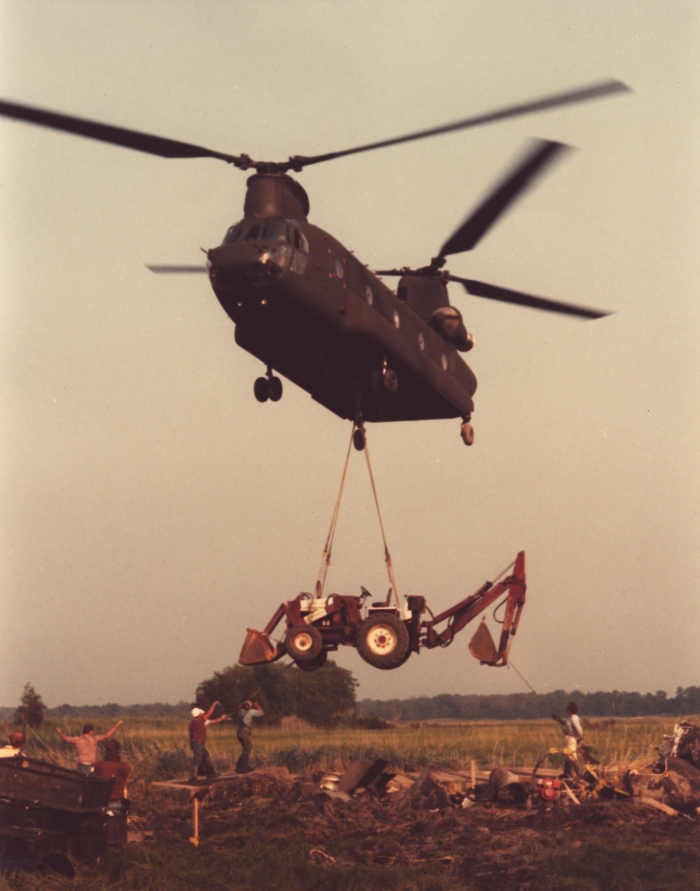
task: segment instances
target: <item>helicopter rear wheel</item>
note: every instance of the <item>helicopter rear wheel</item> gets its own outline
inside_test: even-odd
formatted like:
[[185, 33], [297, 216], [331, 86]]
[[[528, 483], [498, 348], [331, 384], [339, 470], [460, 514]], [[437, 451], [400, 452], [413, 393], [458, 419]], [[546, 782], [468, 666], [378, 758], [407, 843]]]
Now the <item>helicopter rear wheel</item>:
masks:
[[353, 442], [354, 448], [358, 451], [363, 451], [365, 447], [366, 442], [365, 437], [365, 432], [363, 428], [359, 428], [354, 431], [353, 437]]
[[461, 426], [461, 435], [465, 445], [470, 446], [474, 443], [475, 435], [474, 428], [470, 423], [464, 422]]
[[270, 397], [270, 391], [268, 386], [266, 377], [258, 377], [253, 385], [253, 391], [258, 402], [266, 402]]
[[274, 402], [278, 401], [281, 399], [283, 391], [283, 387], [281, 379], [274, 376], [270, 376], [267, 382], [268, 386], [268, 395], [270, 400]]

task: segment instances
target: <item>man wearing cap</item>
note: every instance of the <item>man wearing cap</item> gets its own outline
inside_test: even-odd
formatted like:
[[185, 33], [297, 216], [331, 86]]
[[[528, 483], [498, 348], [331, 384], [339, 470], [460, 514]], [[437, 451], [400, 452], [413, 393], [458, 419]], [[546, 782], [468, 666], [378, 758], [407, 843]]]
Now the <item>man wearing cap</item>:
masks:
[[57, 728], [57, 733], [65, 742], [69, 742], [76, 747], [78, 758], [77, 770], [87, 775], [91, 774], [93, 771], [94, 764], [97, 759], [97, 749], [98, 743], [109, 738], [124, 721], [119, 720], [106, 734], [95, 735], [93, 726], [89, 724], [84, 725], [82, 735], [77, 737], [69, 737], [64, 734], [60, 728]]
[[191, 710], [192, 719], [189, 726], [190, 745], [193, 755], [188, 783], [196, 785], [198, 772], [201, 765], [204, 769], [207, 778], [212, 778], [217, 775], [215, 771], [209, 754], [206, 748], [206, 729], [208, 725], [222, 722], [229, 719], [231, 715], [224, 715], [212, 721], [211, 716], [219, 702], [215, 701], [206, 712], [200, 708], [196, 707]]
[[237, 737], [242, 747], [242, 752], [236, 764], [235, 772], [239, 774], [249, 772], [253, 769], [250, 766], [249, 759], [252, 748], [252, 724], [255, 717], [263, 716], [264, 713], [257, 702], [245, 701], [239, 710], [238, 715], [238, 724]]

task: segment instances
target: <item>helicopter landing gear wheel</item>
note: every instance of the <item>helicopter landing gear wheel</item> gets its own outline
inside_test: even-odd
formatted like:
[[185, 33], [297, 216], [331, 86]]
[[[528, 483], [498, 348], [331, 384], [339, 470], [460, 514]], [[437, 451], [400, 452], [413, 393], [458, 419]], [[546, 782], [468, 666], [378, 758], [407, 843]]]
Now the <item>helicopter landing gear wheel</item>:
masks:
[[328, 651], [323, 648], [314, 659], [307, 661], [300, 661], [296, 662], [297, 667], [306, 672], [313, 672], [319, 670], [326, 663], [328, 655]]
[[260, 377], [255, 380], [254, 387], [254, 393], [256, 400], [264, 404], [270, 397], [268, 382], [268, 379], [264, 377]]
[[322, 640], [320, 632], [314, 626], [303, 623], [288, 629], [284, 642], [287, 653], [298, 663], [304, 662], [309, 663], [318, 657], [322, 649]]
[[358, 451], [363, 451], [366, 445], [365, 432], [364, 428], [360, 427], [355, 430], [353, 434], [353, 442], [354, 448]]
[[406, 626], [399, 617], [390, 612], [371, 614], [358, 629], [356, 647], [362, 659], [374, 667], [385, 669], [393, 669], [402, 664], [409, 649], [409, 635]]
[[283, 391], [283, 387], [281, 379], [274, 376], [270, 376], [267, 382], [268, 386], [268, 393], [270, 401], [276, 402], [281, 399]]
[[475, 435], [474, 429], [472, 425], [466, 421], [461, 424], [461, 436], [466, 446], [470, 446], [474, 443]]

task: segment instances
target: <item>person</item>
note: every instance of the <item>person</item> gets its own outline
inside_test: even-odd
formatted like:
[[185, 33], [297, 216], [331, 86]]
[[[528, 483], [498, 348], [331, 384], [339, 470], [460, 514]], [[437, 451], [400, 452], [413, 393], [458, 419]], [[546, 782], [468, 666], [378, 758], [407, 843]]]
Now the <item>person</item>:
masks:
[[258, 703], [246, 700], [242, 705], [238, 713], [238, 724], [237, 737], [242, 747], [242, 752], [237, 762], [235, 770], [237, 774], [250, 772], [252, 769], [250, 766], [249, 760], [252, 749], [252, 724], [255, 717], [263, 716], [264, 712]]
[[14, 757], [22, 755], [22, 750], [26, 740], [25, 734], [19, 730], [11, 734], [9, 738], [9, 744], [1, 748], [0, 749], [0, 758]]
[[196, 707], [191, 710], [192, 719], [189, 726], [190, 747], [193, 754], [189, 779], [187, 783], [196, 784], [199, 770], [203, 768], [208, 780], [218, 775], [214, 769], [210, 756], [206, 748], [207, 726], [231, 719], [229, 715], [224, 715], [212, 720], [211, 716], [219, 702], [215, 701], [206, 712], [200, 708]]
[[553, 748], [549, 750], [550, 754], [560, 753], [565, 755], [565, 774], [570, 775], [577, 772], [579, 767], [577, 752], [583, 740], [583, 732], [578, 712], [578, 705], [574, 702], [569, 702], [566, 707], [567, 718], [564, 719], [553, 713], [551, 718], [561, 725], [565, 743], [563, 748]]
[[109, 739], [105, 744], [104, 760], [94, 762], [94, 776], [104, 779], [114, 779], [114, 783], [110, 797], [109, 810], [114, 812], [123, 808], [126, 797], [126, 783], [131, 770], [131, 765], [127, 762], [121, 760], [121, 744], [116, 740]]
[[56, 728], [58, 735], [66, 742], [70, 743], [76, 747], [78, 758], [77, 770], [83, 774], [90, 775], [93, 771], [97, 756], [97, 749], [98, 743], [109, 738], [124, 721], [119, 720], [106, 734], [95, 735], [93, 726], [89, 724], [84, 724], [82, 736], [70, 737], [65, 735], [60, 728]]

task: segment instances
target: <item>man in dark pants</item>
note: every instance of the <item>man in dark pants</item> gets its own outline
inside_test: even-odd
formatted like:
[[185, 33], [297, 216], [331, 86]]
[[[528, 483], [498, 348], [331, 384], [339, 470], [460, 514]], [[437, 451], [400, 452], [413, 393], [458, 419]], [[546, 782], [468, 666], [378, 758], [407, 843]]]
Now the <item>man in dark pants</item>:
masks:
[[235, 772], [239, 774], [249, 772], [253, 769], [250, 766], [249, 759], [252, 749], [252, 727], [253, 719], [263, 715], [264, 713], [257, 702], [245, 701], [242, 705], [238, 713], [238, 725], [237, 736], [242, 748], [242, 752], [237, 762]]
[[192, 720], [189, 726], [190, 746], [193, 754], [189, 780], [189, 784], [195, 784], [200, 766], [204, 768], [207, 778], [212, 778], [217, 775], [215, 771], [209, 754], [206, 748], [206, 729], [209, 724], [215, 724], [229, 719], [231, 715], [224, 715], [211, 721], [211, 716], [219, 702], [215, 701], [206, 712], [200, 708], [192, 708]]

